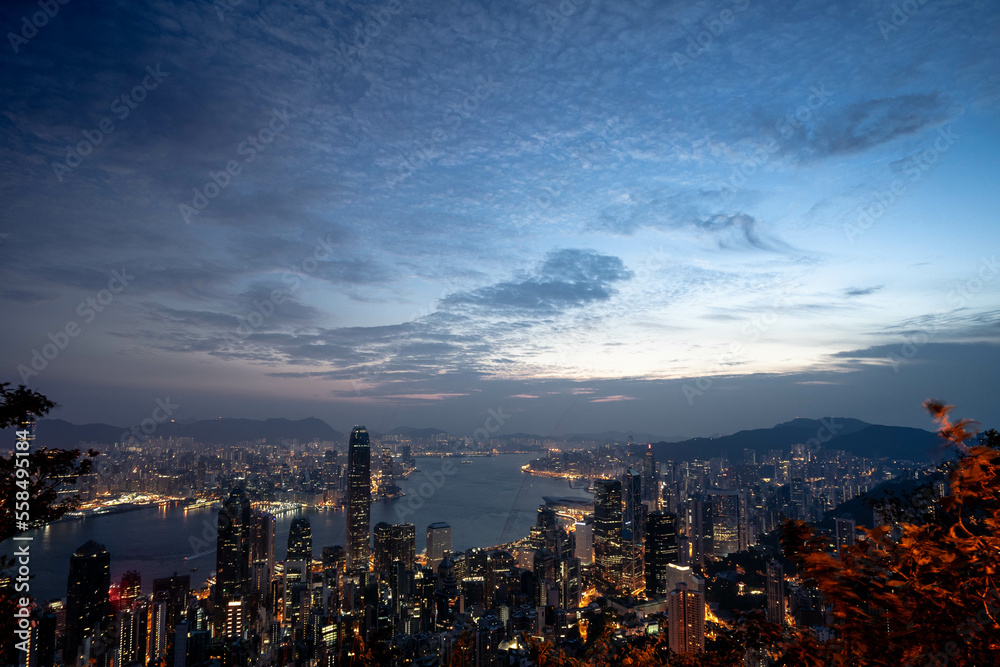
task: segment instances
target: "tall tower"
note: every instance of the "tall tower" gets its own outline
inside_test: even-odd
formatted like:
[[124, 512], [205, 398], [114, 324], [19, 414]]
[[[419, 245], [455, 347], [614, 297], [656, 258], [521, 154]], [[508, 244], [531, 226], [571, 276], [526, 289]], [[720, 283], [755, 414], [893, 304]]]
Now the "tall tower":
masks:
[[391, 531], [392, 553], [391, 562], [400, 562], [406, 571], [413, 571], [415, 559], [415, 528], [413, 524], [394, 524]]
[[102, 628], [109, 621], [110, 554], [102, 544], [90, 540], [81, 546], [70, 558], [69, 575], [67, 587], [67, 604], [64, 660], [65, 664], [74, 664], [80, 645], [91, 635], [99, 635]]
[[784, 572], [781, 564], [773, 560], [767, 563], [766, 576], [767, 618], [769, 622], [783, 625], [785, 616]]
[[275, 541], [276, 517], [269, 513], [258, 510], [252, 510], [252, 526], [250, 548], [251, 588], [251, 616], [256, 618], [258, 609], [270, 607], [268, 603], [271, 596], [271, 581], [275, 572]]
[[308, 517], [297, 517], [291, 522], [288, 540], [286, 561], [303, 561], [307, 569], [310, 565], [312, 560], [312, 543], [311, 526]]
[[647, 533], [645, 545], [645, 585], [647, 598], [661, 597], [667, 595], [671, 589], [668, 574], [667, 565], [678, 561], [678, 545], [677, 516], [673, 514], [657, 511], [648, 515], [647, 522]]
[[370, 445], [369, 434], [364, 426], [355, 426], [350, 436], [348, 458], [348, 486], [347, 527], [346, 531], [347, 541], [347, 571], [363, 570], [367, 572], [369, 568], [370, 540], [370, 513], [371, 491], [370, 456]]
[[385, 522], [379, 522], [374, 527], [374, 565], [376, 574], [383, 575], [388, 575], [390, 571], [390, 567], [392, 560], [392, 526]]
[[845, 548], [853, 545], [857, 540], [857, 534], [856, 523], [853, 518], [847, 517], [837, 517], [835, 520], [835, 554], [841, 555]]
[[679, 582], [674, 590], [670, 592], [668, 600], [668, 615], [669, 619], [668, 636], [670, 650], [675, 653], [699, 653], [704, 651], [705, 631], [704, 627], [705, 615], [705, 604], [703, 594], [698, 591], [689, 590], [687, 584]]
[[437, 572], [438, 567], [444, 558], [451, 555], [452, 551], [452, 534], [450, 525], [443, 522], [437, 522], [428, 525], [427, 530], [426, 555], [427, 564], [433, 571]]
[[215, 587], [214, 614], [214, 622], [217, 637], [225, 632], [227, 621], [227, 611], [231, 601], [248, 598], [250, 593], [251, 521], [251, 503], [242, 488], [235, 488], [220, 511], [218, 519], [217, 552], [217, 578]]
[[650, 508], [654, 511], [661, 509], [659, 476], [657, 465], [652, 451], [651, 444], [649, 444], [645, 453], [642, 466], [642, 500], [650, 503]]
[[595, 495], [595, 505], [593, 539], [595, 564], [602, 578], [611, 585], [616, 585], [622, 581], [623, 547], [622, 489], [621, 480], [598, 479], [594, 481]]

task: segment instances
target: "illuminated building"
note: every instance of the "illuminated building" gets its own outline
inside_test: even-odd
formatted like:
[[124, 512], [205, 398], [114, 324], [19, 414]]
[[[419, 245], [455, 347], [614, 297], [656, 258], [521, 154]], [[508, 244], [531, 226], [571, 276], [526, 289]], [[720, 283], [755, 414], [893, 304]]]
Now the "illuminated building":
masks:
[[660, 511], [650, 513], [647, 519], [647, 531], [645, 545], [645, 582], [646, 596], [649, 598], [665, 596], [672, 588], [667, 579], [667, 564], [678, 562], [678, 528], [676, 515]]
[[228, 603], [234, 600], [241, 600], [250, 596], [250, 556], [251, 504], [243, 489], [238, 488], [233, 490], [219, 513], [217, 543], [217, 575], [215, 587], [214, 611], [214, 626], [216, 637], [225, 634], [228, 624]]
[[623, 551], [622, 483], [617, 480], [598, 479], [594, 481], [595, 495], [594, 530], [594, 558], [597, 569], [602, 579], [614, 588], [622, 583]]
[[347, 571], [368, 571], [370, 551], [370, 513], [371, 491], [370, 448], [369, 434], [364, 426], [355, 426], [350, 435], [348, 457], [348, 491], [346, 520], [347, 554]]
[[99, 635], [109, 620], [110, 554], [102, 544], [90, 540], [77, 549], [70, 558], [69, 575], [67, 587], [67, 606], [64, 663], [71, 664], [75, 661], [82, 643], [91, 636]]
[[783, 625], [785, 618], [785, 590], [783, 566], [774, 560], [767, 563], [766, 580], [767, 618], [769, 622]]
[[452, 553], [452, 535], [450, 525], [444, 522], [437, 522], [428, 525], [427, 530], [426, 553], [427, 565], [432, 571], [437, 572], [438, 567], [444, 558]]
[[675, 589], [668, 594], [668, 635], [669, 647], [671, 651], [678, 654], [689, 653], [699, 653], [704, 651], [705, 629], [705, 604], [703, 594], [698, 591], [689, 590], [685, 583], [677, 583]]

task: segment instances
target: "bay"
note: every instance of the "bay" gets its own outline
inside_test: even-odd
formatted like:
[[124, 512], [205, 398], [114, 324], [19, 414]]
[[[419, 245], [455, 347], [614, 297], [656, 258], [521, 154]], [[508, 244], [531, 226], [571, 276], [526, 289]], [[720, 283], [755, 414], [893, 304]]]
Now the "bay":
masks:
[[[527, 535], [544, 496], [593, 498], [580, 489], [571, 489], [565, 480], [530, 476], [521, 472], [521, 467], [538, 454], [512, 454], [493, 457], [473, 457], [467, 465], [456, 459], [416, 457], [418, 471], [399, 483], [407, 495], [394, 500], [373, 502], [371, 509], [371, 523], [414, 523], [416, 531], [416, 548], [419, 554], [426, 547], [426, 525], [443, 520], [451, 525], [454, 551], [511, 542]], [[130, 569], [141, 573], [143, 593], [151, 592], [153, 579], [177, 574], [190, 574], [193, 588], [203, 585], [216, 566], [214, 549], [218, 512], [208, 508], [192, 510], [167, 506], [71, 521], [58, 522], [24, 535], [32, 536], [30, 594], [37, 599], [65, 598], [70, 555], [90, 538], [104, 545], [111, 555], [111, 577], [114, 582]], [[290, 523], [296, 516], [308, 516], [312, 528], [314, 556], [319, 557], [323, 546], [344, 545], [346, 522], [344, 511], [315, 508], [279, 516], [276, 528], [276, 559], [284, 559]], [[14, 545], [10, 540], [3, 545], [9, 555], [13, 553]]]

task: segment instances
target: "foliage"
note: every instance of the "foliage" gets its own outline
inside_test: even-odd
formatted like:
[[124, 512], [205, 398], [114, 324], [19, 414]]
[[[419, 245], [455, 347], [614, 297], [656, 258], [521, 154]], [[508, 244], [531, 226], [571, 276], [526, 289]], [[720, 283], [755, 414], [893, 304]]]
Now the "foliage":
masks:
[[[804, 577], [820, 589], [826, 603], [833, 607], [837, 637], [831, 641], [821, 643], [806, 631], [796, 630], [784, 644], [782, 665], [883, 665], [889, 666], [937, 664], [966, 665], [991, 664], [1000, 652], [1000, 625], [996, 622], [1000, 604], [1000, 450], [987, 445], [965, 446], [964, 441], [973, 435], [971, 420], [949, 421], [951, 407], [930, 400], [925, 405], [941, 426], [939, 433], [958, 450], [958, 458], [950, 468], [950, 493], [939, 500], [941, 511], [927, 515], [930, 520], [921, 524], [906, 523], [863, 530], [868, 538], [845, 550], [839, 558], [826, 552], [826, 541], [803, 522], [787, 522], [784, 541], [785, 554], [797, 564]], [[901, 535], [898, 540], [890, 539], [894, 529]]]
[[[28, 456], [0, 457], [0, 541], [6, 541], [22, 531], [40, 527], [55, 520], [78, 505], [78, 497], [57, 502], [57, 490], [61, 484], [74, 482], [77, 477], [88, 473], [97, 452], [92, 450], [87, 454], [90, 458], [80, 459], [82, 452], [78, 450], [47, 449], [43, 447], [29, 452]], [[48, 398], [21, 385], [16, 390], [9, 389], [10, 383], [0, 383], [0, 429], [18, 427], [24, 421], [45, 415], [56, 405]], [[14, 652], [14, 628], [15, 594], [11, 586], [0, 587], [0, 664], [16, 663]], [[19, 525], [19, 514], [15, 512], [18, 492], [28, 493], [26, 526]], [[14, 550], [12, 546], [0, 559], [0, 569], [10, 568], [14, 563], [7, 554]], [[19, 470], [27, 470], [27, 476], [17, 477]], [[13, 450], [16, 442], [12, 440], [9, 448]], [[19, 460], [27, 462], [18, 465]]]

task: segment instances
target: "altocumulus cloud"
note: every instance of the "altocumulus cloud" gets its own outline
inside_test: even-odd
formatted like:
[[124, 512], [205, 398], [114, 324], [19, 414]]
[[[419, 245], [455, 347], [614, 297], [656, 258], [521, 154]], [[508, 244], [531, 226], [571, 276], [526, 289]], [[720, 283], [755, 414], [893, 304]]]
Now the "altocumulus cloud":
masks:
[[550, 252], [536, 272], [520, 280], [503, 282], [470, 291], [455, 293], [442, 300], [442, 305], [445, 309], [482, 311], [496, 315], [555, 315], [567, 309], [609, 299], [615, 294], [614, 284], [630, 279], [633, 275], [620, 258], [580, 249], [563, 249]]

